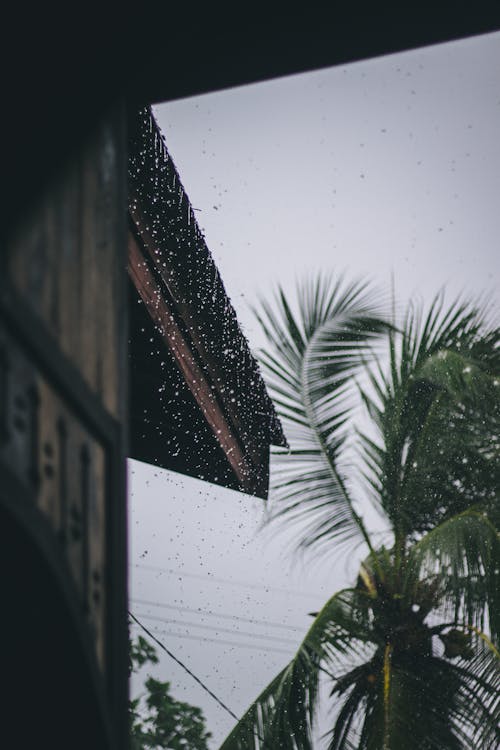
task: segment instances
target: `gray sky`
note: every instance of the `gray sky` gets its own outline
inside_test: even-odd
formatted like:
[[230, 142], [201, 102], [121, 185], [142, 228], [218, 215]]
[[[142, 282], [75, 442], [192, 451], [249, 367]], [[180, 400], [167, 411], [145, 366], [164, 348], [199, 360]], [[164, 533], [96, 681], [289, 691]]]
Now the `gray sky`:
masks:
[[[389, 289], [392, 272], [398, 299], [402, 304], [415, 295], [427, 301], [444, 284], [451, 297], [463, 290], [473, 294], [489, 292], [498, 304], [500, 213], [500, 37], [499, 33], [164, 104], [154, 108], [157, 119], [243, 328], [253, 349], [264, 342], [249, 310], [259, 293], [268, 297], [278, 281], [292, 292], [297, 278], [318, 270], [345, 271], [347, 278], [366, 277]], [[310, 621], [306, 613], [319, 607], [329, 594], [351, 580], [363, 549], [346, 560], [295, 560], [285, 555], [288, 537], [259, 531], [263, 516], [263, 502], [133, 461], [130, 465], [132, 608], [187, 665], [239, 715], [288, 659]], [[174, 695], [204, 708], [216, 748], [231, 727], [231, 719], [167, 656], [153, 673], [172, 682]], [[138, 599], [180, 607], [175, 609], [136, 603]], [[267, 626], [231, 618], [246, 618], [273, 623]], [[147, 619], [146, 615], [188, 623], [184, 624]], [[206, 611], [226, 615], [219, 619]]]

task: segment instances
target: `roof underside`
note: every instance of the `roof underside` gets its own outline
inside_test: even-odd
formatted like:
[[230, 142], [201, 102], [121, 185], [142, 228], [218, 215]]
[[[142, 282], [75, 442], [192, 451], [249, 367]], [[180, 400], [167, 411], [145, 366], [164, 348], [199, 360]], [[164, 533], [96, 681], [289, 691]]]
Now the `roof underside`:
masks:
[[[31, 15], [27, 24], [22, 5], [17, 27], [22, 30], [22, 54], [19, 33], [8, 33], [3, 49], [9, 69], [3, 95], [10, 113], [4, 120], [4, 184], [9, 186], [2, 203], [6, 225], [16, 220], [18, 210], [45, 185], [53, 172], [81, 142], [113, 101], [118, 101], [124, 96], [136, 104], [162, 101], [353, 61], [480, 34], [500, 29], [500, 7], [497, 0], [482, 0], [476, 3], [437, 2], [429, 3], [334, 3], [320, 12], [315, 8], [295, 13], [267, 6], [261, 14], [245, 9], [241, 20], [211, 5], [195, 9], [188, 15], [183, 4], [159, 3], [152, 14], [149, 4], [136, 5], [132, 14], [101, 7], [98, 14], [78, 12], [78, 23], [66, 18], [42, 5], [39, 19]], [[34, 125], [32, 115], [23, 117], [29, 103], [29, 113], [36, 113], [36, 135], [43, 148], [30, 148]], [[9, 29], [16, 31], [15, 9], [10, 7]]]

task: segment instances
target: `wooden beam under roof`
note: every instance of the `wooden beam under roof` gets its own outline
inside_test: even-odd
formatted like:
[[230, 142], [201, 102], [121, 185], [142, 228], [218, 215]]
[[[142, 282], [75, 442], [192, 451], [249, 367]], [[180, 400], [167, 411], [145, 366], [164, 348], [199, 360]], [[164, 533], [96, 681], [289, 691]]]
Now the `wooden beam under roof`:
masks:
[[137, 239], [129, 231], [128, 240], [128, 268], [129, 274], [163, 342], [173, 357], [200, 409], [225, 455], [243, 491], [252, 495], [258, 488], [260, 476], [259, 465], [252, 462], [251, 458], [245, 454], [245, 449], [231, 425], [217, 399], [215, 388], [208, 380], [191, 347], [176, 321], [175, 310], [170, 306], [160, 285], [156, 280], [139, 246]]

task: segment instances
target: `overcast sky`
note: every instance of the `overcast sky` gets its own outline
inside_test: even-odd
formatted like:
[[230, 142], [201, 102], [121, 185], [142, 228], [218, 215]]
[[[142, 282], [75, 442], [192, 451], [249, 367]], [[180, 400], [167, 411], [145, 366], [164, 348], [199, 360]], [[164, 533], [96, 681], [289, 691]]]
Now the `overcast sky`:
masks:
[[[260, 293], [268, 297], [278, 281], [291, 292], [297, 279], [320, 269], [369, 278], [388, 289], [393, 273], [398, 300], [404, 304], [417, 296], [427, 301], [443, 285], [451, 296], [462, 291], [474, 294], [488, 293], [498, 305], [500, 213], [500, 33], [475, 38], [159, 105], [154, 111], [249, 343], [255, 349], [264, 341], [249, 309]], [[307, 613], [318, 608], [331, 593], [353, 579], [363, 548], [347, 560], [300, 561], [285, 554], [289, 538], [259, 531], [263, 516], [263, 502], [131, 460], [130, 479], [131, 598], [133, 611], [237, 714], [241, 714], [257, 694], [286, 662], [310, 621]], [[203, 708], [217, 748], [233, 721], [166, 655], [153, 673], [172, 682], [173, 694]]]

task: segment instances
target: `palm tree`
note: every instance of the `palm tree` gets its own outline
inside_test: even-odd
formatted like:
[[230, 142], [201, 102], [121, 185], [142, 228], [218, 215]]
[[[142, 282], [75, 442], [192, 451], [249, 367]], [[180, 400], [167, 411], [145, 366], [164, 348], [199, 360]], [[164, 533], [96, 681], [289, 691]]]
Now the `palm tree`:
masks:
[[[263, 303], [259, 318], [271, 348], [260, 357], [276, 404], [287, 429], [292, 449], [276, 457], [273, 518], [289, 519], [299, 531], [299, 548], [327, 552], [359, 540], [367, 550], [354, 586], [335, 592], [316, 616], [293, 659], [262, 692], [224, 742], [220, 750], [311, 750], [318, 704], [326, 699], [332, 728], [322, 738], [328, 750], [458, 750], [465, 748], [491, 749], [499, 747], [500, 685], [498, 639], [500, 628], [500, 399], [500, 329], [491, 326], [482, 307], [460, 299], [447, 308], [442, 294], [437, 296], [426, 313], [411, 304], [401, 325], [385, 322], [375, 297], [364, 284], [347, 284], [318, 279], [299, 286], [297, 313], [280, 289], [274, 307]], [[359, 503], [369, 499], [386, 520], [385, 544], [368, 528]], [[368, 428], [354, 429], [351, 421], [360, 403], [370, 419]]]

